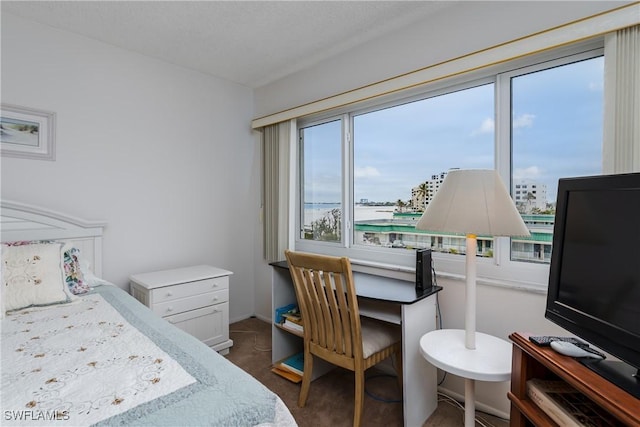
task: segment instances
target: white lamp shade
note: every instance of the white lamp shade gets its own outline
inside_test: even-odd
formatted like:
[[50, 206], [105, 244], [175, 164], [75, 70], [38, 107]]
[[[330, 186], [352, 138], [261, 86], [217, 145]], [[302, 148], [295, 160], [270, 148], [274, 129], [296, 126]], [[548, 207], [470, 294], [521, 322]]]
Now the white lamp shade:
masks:
[[416, 229], [468, 234], [496, 236], [531, 236], [504, 184], [495, 170], [451, 170], [447, 175], [442, 185], [428, 205], [424, 213], [416, 225]]

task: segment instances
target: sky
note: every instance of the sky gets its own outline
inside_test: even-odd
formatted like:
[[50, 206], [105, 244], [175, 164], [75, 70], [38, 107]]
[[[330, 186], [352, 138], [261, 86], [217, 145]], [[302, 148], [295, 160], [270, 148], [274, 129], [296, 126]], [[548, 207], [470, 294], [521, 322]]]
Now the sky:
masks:
[[[436, 174], [455, 168], [494, 168], [495, 137], [494, 84], [486, 84], [456, 92], [381, 110], [361, 114], [354, 117], [354, 200], [385, 201], [410, 200], [412, 188]], [[516, 77], [512, 81], [512, 107], [513, 178], [537, 181], [547, 185], [548, 202], [555, 202], [557, 178], [601, 174], [603, 95], [603, 57], [590, 60]], [[341, 174], [341, 130], [339, 120], [331, 123], [304, 129], [305, 202], [340, 202]]]

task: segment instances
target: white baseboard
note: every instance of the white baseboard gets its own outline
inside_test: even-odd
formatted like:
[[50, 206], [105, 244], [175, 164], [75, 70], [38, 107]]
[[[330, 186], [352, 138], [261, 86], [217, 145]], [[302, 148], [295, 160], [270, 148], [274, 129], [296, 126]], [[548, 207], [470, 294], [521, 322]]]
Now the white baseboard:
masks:
[[256, 314], [255, 317], [265, 322], [270, 323], [272, 322], [272, 319], [269, 317], [268, 317], [261, 315]]
[[[481, 402], [476, 401], [475, 405], [476, 409], [485, 413], [504, 419], [510, 419], [510, 414], [485, 404]], [[464, 395], [462, 395], [449, 389], [439, 386], [438, 388], [438, 392], [450, 397], [464, 404]]]
[[258, 318], [258, 319], [268, 323], [271, 323], [271, 319], [267, 317], [260, 315], [254, 315], [252, 316], [243, 316], [236, 318], [230, 319], [229, 322], [231, 324], [248, 319], [252, 317]]

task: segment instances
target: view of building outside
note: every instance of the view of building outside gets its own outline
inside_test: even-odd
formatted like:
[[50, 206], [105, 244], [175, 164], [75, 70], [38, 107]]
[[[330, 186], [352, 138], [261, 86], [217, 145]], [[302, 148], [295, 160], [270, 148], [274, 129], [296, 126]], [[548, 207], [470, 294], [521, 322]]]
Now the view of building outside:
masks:
[[[356, 115], [352, 118], [353, 163], [353, 244], [410, 249], [426, 247], [449, 253], [465, 253], [465, 238], [415, 229], [415, 224], [451, 169], [495, 169], [495, 84], [490, 83]], [[557, 184], [560, 177], [595, 175], [602, 173], [603, 57], [597, 57], [556, 67], [527, 70], [510, 77], [512, 178], [510, 185], [515, 204], [532, 234], [530, 238], [512, 239], [512, 260], [548, 263], [550, 259]], [[303, 193], [304, 205], [302, 238], [340, 242], [340, 234], [331, 229], [342, 225], [341, 120], [302, 129], [304, 186]], [[493, 236], [478, 236], [478, 256], [493, 256]]]
[[511, 259], [549, 263], [551, 256], [557, 185], [560, 178], [567, 177], [597, 175], [602, 173], [604, 57], [598, 57], [583, 61], [513, 77], [511, 83], [512, 113], [513, 113], [511, 139], [512, 147], [512, 175], [514, 187], [512, 195], [532, 235], [530, 239], [512, 239]]

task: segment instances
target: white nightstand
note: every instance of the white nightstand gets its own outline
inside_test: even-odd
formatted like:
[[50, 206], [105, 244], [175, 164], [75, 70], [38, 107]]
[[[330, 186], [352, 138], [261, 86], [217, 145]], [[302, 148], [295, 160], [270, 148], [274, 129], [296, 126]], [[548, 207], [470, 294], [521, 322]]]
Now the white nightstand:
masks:
[[229, 277], [233, 272], [205, 265], [190, 267], [139, 274], [130, 276], [130, 291], [132, 296], [156, 313], [179, 328], [196, 337], [215, 350], [224, 355], [228, 353], [233, 341], [229, 339]]

